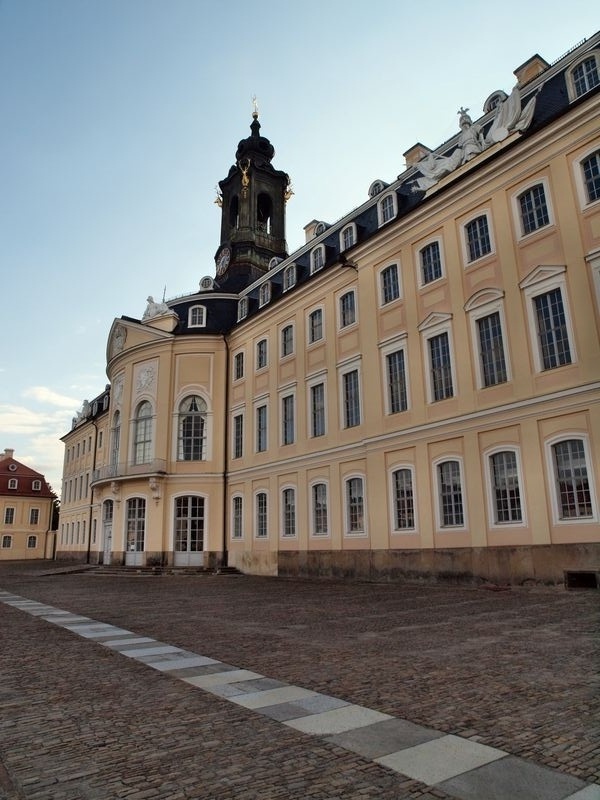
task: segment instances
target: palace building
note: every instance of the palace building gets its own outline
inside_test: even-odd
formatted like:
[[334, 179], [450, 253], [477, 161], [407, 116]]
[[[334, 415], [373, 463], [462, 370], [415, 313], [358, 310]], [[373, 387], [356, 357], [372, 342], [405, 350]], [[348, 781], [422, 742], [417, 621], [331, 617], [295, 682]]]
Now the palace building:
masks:
[[461, 108], [457, 134], [435, 150], [418, 143], [404, 153], [406, 166], [398, 177], [372, 180], [363, 204], [333, 224], [315, 219], [305, 227], [306, 243], [290, 255], [286, 249], [285, 212], [291, 189], [288, 175], [273, 165], [274, 151], [254, 112], [248, 137], [240, 141], [227, 176], [218, 184], [222, 226], [214, 266], [191, 294], [158, 304], [151, 297], [141, 319], [126, 315], [115, 319], [107, 339], [107, 389], [82, 409], [66, 436], [58, 556], [105, 564], [234, 567], [253, 574], [483, 580], [497, 582], [562, 582], [564, 570], [600, 569], [600, 36], [598, 32], [551, 65], [537, 54], [515, 70], [517, 84], [511, 92], [492, 90], [478, 116]]

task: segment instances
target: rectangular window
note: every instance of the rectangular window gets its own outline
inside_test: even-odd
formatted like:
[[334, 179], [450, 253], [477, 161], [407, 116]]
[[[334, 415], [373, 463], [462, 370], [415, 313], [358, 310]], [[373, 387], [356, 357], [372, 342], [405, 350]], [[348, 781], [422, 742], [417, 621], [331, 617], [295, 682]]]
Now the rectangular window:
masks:
[[30, 511], [29, 520], [29, 524], [32, 525], [38, 525], [39, 523], [39, 516], [40, 512], [38, 508], [31, 508]]
[[323, 314], [322, 309], [317, 309], [309, 314], [309, 343], [313, 343], [323, 338]]
[[576, 95], [578, 98], [589, 91], [600, 83], [600, 77], [597, 68], [596, 59], [592, 57], [585, 60], [574, 69], [572, 74]]
[[37, 546], [37, 537], [34, 535], [29, 535], [27, 541], [27, 548], [30, 549], [35, 549]]
[[485, 387], [507, 382], [507, 373], [500, 316], [498, 311], [477, 320], [477, 327], [479, 342], [481, 366], [483, 382]]
[[265, 492], [261, 492], [256, 495], [256, 538], [266, 538], [268, 533], [267, 524], [267, 496]]
[[264, 452], [267, 448], [267, 405], [263, 405], [256, 408], [256, 448], [257, 452]]
[[549, 369], [571, 363], [571, 356], [561, 290], [557, 288], [542, 295], [534, 297], [534, 302], [541, 359], [544, 369]]
[[328, 535], [328, 520], [327, 497], [327, 487], [325, 483], [317, 483], [312, 486], [313, 523], [313, 531], [314, 535]]
[[323, 268], [325, 262], [324, 249], [321, 245], [311, 252], [311, 274]]
[[386, 304], [392, 302], [400, 297], [400, 288], [398, 266], [396, 263], [385, 268], [380, 274], [381, 288], [382, 304]]
[[15, 507], [6, 507], [4, 515], [4, 524], [9, 525], [14, 524], [15, 516]]
[[448, 333], [444, 332], [428, 340], [430, 360], [432, 397], [434, 401], [439, 401], [453, 396], [454, 391], [453, 387], [449, 341]]
[[593, 514], [592, 503], [583, 441], [579, 439], [571, 439], [555, 444], [552, 449], [553, 453], [557, 496], [560, 519], [590, 518]]
[[284, 357], [291, 355], [294, 349], [294, 329], [292, 325], [286, 325], [281, 332], [281, 356]]
[[405, 367], [404, 350], [399, 350], [386, 355], [386, 368], [388, 392], [389, 413], [396, 413], [407, 410], [407, 393]]
[[126, 546], [128, 552], [141, 552], [144, 550], [145, 526], [146, 502], [144, 498], [132, 498], [127, 500], [126, 513], [127, 524], [126, 535]]
[[243, 500], [241, 496], [235, 496], [233, 499], [233, 508], [232, 531], [232, 538], [237, 539], [241, 539], [243, 536]]
[[256, 349], [256, 368], [259, 369], [263, 368], [267, 366], [267, 339], [263, 339], [257, 342]]
[[442, 277], [442, 266], [439, 242], [435, 241], [422, 248], [420, 252], [421, 280], [424, 285], [434, 281]]
[[311, 436], [316, 437], [325, 435], [325, 387], [323, 382], [310, 387], [310, 403], [311, 425]]
[[244, 419], [242, 414], [234, 416], [234, 430], [233, 434], [234, 442], [234, 451], [233, 458], [241, 458], [243, 455], [243, 423]]
[[491, 241], [487, 217], [483, 215], [468, 223], [465, 227], [468, 256], [469, 263], [476, 260], [491, 252]]
[[549, 224], [549, 214], [543, 184], [538, 184], [525, 192], [519, 196], [519, 202], [523, 235], [526, 235], [536, 230]]
[[12, 546], [12, 536], [8, 535], [3, 535], [2, 538], [2, 549], [10, 549]]
[[438, 472], [440, 499], [441, 523], [443, 527], [462, 526], [464, 523], [464, 518], [460, 472], [460, 467], [458, 461], [447, 461], [438, 465]]
[[283, 526], [283, 536], [288, 537], [294, 537], [296, 534], [296, 514], [295, 493], [295, 489], [291, 488], [283, 489], [282, 496]]
[[393, 195], [390, 194], [381, 199], [379, 206], [380, 212], [380, 224], [383, 224], [393, 219], [395, 215], [395, 204]]
[[582, 162], [582, 167], [586, 194], [587, 202], [590, 203], [600, 199], [600, 151], [597, 151]]
[[355, 293], [352, 291], [341, 296], [340, 301], [340, 327], [345, 327], [354, 323], [356, 319], [355, 298]]
[[359, 375], [358, 370], [353, 370], [342, 375], [343, 383], [343, 403], [344, 427], [348, 428], [356, 426], [360, 424], [360, 407], [359, 384]]
[[495, 523], [501, 523], [522, 522], [522, 516], [518, 475], [516, 454], [511, 451], [495, 453], [490, 458], [490, 466], [491, 472]]
[[240, 352], [235, 354], [234, 361], [234, 379], [238, 380], [244, 377], [244, 352]]
[[364, 490], [362, 478], [356, 477], [346, 481], [346, 494], [347, 514], [348, 534], [359, 534], [364, 533]]
[[397, 470], [393, 473], [394, 509], [394, 526], [396, 530], [414, 529], [415, 525], [415, 521], [413, 491], [411, 470], [406, 468]]
[[294, 443], [294, 395], [290, 395], [282, 398], [282, 444], [286, 445]]
[[343, 229], [341, 237], [342, 241], [342, 250], [346, 250], [354, 245], [355, 241], [354, 233], [354, 226], [350, 225]]

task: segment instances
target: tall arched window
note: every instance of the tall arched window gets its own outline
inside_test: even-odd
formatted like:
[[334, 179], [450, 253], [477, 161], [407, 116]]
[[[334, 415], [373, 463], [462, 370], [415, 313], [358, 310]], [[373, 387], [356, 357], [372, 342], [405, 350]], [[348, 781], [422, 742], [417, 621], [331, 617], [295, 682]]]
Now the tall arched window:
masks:
[[272, 202], [270, 196], [265, 193], [259, 193], [257, 200], [257, 223], [258, 229], [267, 233], [271, 233]]
[[206, 455], [205, 451], [206, 433], [206, 418], [207, 406], [205, 401], [197, 395], [187, 396], [180, 404], [179, 409], [178, 436], [178, 460], [189, 461], [205, 460]]
[[230, 224], [231, 228], [239, 228], [239, 200], [237, 195], [232, 197], [230, 204]]
[[145, 464], [151, 462], [152, 440], [152, 406], [148, 401], [144, 401], [138, 406], [135, 418], [134, 457], [134, 464]]

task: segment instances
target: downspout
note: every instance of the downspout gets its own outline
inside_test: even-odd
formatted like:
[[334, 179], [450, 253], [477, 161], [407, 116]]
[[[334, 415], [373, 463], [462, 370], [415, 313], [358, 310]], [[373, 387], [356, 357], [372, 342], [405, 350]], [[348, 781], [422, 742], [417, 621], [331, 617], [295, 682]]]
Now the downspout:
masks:
[[224, 567], [228, 566], [227, 532], [228, 490], [228, 459], [229, 437], [229, 395], [230, 373], [230, 350], [226, 334], [223, 337], [225, 346], [226, 356], [225, 375], [226, 373], [224, 405], [225, 410], [224, 419], [223, 450], [223, 472], [222, 489], [223, 493], [222, 504], [222, 551], [220, 567]]

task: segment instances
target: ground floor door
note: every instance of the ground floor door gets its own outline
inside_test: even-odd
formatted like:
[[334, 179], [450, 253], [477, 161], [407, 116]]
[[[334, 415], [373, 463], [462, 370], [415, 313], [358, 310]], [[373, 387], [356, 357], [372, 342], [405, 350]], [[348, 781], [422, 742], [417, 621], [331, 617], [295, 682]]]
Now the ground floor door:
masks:
[[145, 528], [146, 502], [144, 498], [132, 498], [127, 501], [127, 519], [125, 557], [125, 564], [128, 566], [142, 566], [145, 562]]
[[105, 522], [103, 529], [103, 565], [111, 565], [112, 545], [112, 522]]
[[193, 496], [177, 497], [175, 502], [174, 537], [174, 566], [204, 566], [204, 535], [205, 513], [205, 502], [203, 497]]

